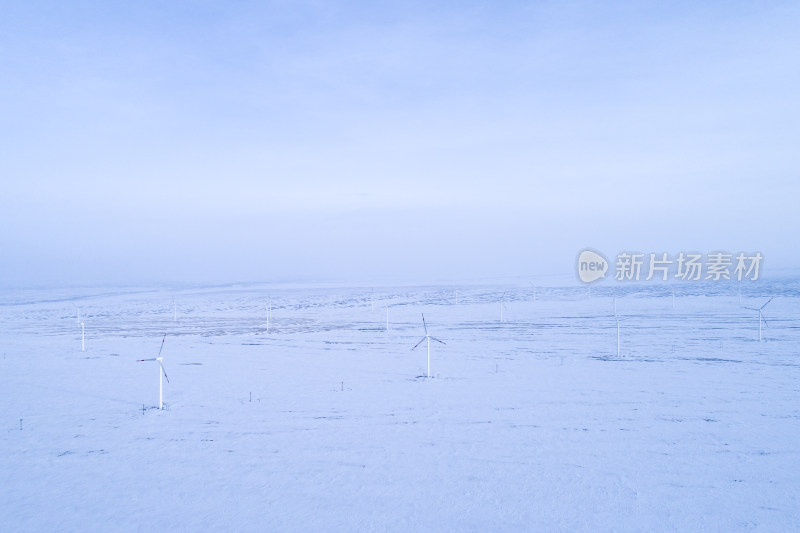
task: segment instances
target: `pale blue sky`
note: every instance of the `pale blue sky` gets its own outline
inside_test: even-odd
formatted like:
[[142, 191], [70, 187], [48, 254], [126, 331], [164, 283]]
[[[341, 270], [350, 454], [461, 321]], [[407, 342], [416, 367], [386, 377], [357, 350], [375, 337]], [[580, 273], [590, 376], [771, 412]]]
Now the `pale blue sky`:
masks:
[[0, 234], [3, 285], [164, 281], [268, 281], [277, 279], [432, 280], [570, 273], [577, 250], [589, 246], [608, 252], [763, 251], [766, 267], [800, 267], [798, 203], [800, 58], [800, 10], [794, 2], [696, 3], [499, 2], [488, 5], [465, 2], [197, 2], [5, 2], [0, 9]]

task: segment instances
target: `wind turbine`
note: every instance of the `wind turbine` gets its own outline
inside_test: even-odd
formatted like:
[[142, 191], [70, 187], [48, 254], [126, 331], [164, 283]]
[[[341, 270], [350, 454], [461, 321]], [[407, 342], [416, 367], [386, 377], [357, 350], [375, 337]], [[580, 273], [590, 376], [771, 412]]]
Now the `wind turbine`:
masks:
[[159, 409], [163, 410], [163, 384], [162, 373], [164, 378], [166, 378], [168, 383], [170, 382], [162, 363], [163, 359], [161, 356], [161, 352], [162, 352], [166, 334], [164, 334], [158, 356], [156, 358], [152, 358], [137, 360], [137, 362], [155, 361], [158, 362], [159, 368]]
[[267, 310], [267, 316], [266, 333], [268, 334], [270, 333], [270, 329], [271, 309], [271, 297], [270, 295]]
[[763, 341], [762, 340], [762, 327], [761, 325], [763, 320], [764, 325], [768, 325], [766, 321], [763, 317], [763, 309], [772, 301], [774, 297], [772, 297], [759, 308], [755, 308], [743, 306], [743, 308], [754, 311], [757, 311], [759, 314], [759, 342]]
[[616, 322], [617, 336], [617, 359], [621, 359], [620, 340], [620, 323], [625, 319], [619, 318], [616, 309], [616, 297], [614, 297], [614, 318]]
[[431, 377], [430, 370], [430, 340], [434, 340], [443, 344], [447, 344], [444, 342], [437, 338], [430, 336], [428, 332], [424, 317], [424, 314], [422, 314], [423, 325], [425, 330], [425, 335], [412, 349], [412, 351], [422, 343], [422, 342], [427, 341], [427, 377], [430, 378]]

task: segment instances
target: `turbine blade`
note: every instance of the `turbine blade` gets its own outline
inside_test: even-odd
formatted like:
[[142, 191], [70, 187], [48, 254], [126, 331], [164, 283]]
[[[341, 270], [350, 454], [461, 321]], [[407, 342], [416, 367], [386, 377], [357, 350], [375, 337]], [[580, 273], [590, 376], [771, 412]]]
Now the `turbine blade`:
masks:
[[165, 333], [162, 339], [162, 344], [160, 348], [158, 356], [160, 357], [162, 352], [166, 335], [166, 333]]
[[428, 334], [427, 329], [426, 323], [424, 318], [424, 314], [422, 314], [422, 318], [425, 331], [426, 335]]
[[147, 358], [149, 359], [145, 359], [137, 360], [136, 362], [154, 361], [158, 360], [155, 358]]
[[774, 298], [775, 297], [771, 297], [766, 303], [762, 305], [760, 309], [762, 309], [768, 305]]
[[756, 308], [747, 307], [743, 306], [742, 308], [754, 311], [760, 311], [760, 309]]
[[430, 339], [434, 340], [443, 344], [447, 344], [445, 342], [437, 338], [431, 336]]
[[762, 313], [761, 319], [763, 320], [765, 326], [768, 327], [768, 324], [766, 319], [763, 315]]
[[428, 338], [429, 337], [425, 336], [412, 348], [412, 351]]
[[165, 378], [169, 384], [169, 379], [165, 370], [163, 364], [162, 365], [160, 361], [159, 364], [163, 373]]

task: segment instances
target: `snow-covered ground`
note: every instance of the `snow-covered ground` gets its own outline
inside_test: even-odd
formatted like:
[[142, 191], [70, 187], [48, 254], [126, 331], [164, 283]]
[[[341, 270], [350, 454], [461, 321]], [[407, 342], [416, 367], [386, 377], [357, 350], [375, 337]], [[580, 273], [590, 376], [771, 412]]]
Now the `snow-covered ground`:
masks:
[[[4, 531], [524, 531], [797, 530], [800, 518], [800, 282], [748, 283], [740, 301], [734, 285], [678, 285], [674, 306], [667, 286], [539, 287], [534, 301], [532, 286], [352, 288], [235, 286], [182, 289], [7, 291], [0, 293], [0, 492], [0, 528]], [[158, 368], [135, 360], [157, 356], [164, 332], [165, 410], [158, 410]], [[426, 345], [410, 351], [423, 335], [422, 312], [432, 334], [448, 343], [431, 345], [432, 379], [426, 379]], [[760, 305], [770, 296], [777, 296], [765, 309], [764, 342], [758, 343], [758, 314], [739, 307]], [[618, 294], [620, 357], [611, 294]], [[78, 312], [85, 323], [86, 351], [82, 352]], [[271, 331], [265, 331], [268, 297], [272, 298]], [[504, 322], [500, 322], [500, 300], [505, 290]]]

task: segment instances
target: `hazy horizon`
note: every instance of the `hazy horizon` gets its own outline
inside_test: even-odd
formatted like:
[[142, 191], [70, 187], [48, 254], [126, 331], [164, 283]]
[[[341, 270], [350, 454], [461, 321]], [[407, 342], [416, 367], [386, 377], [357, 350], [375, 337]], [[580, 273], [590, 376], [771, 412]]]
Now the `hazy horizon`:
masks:
[[800, 268], [800, 255], [794, 247], [800, 227], [796, 212], [800, 67], [799, 6], [788, 2], [704, 4], [483, 3], [292, 3], [112, 4], [43, 2], [6, 5], [0, 25], [1, 117], [0, 244], [3, 250], [2, 286], [168, 283], [268, 282], [272, 280], [451, 280], [572, 275], [577, 252], [588, 246], [612, 255], [622, 250], [676, 254], [682, 251], [762, 252], [766, 271]]

